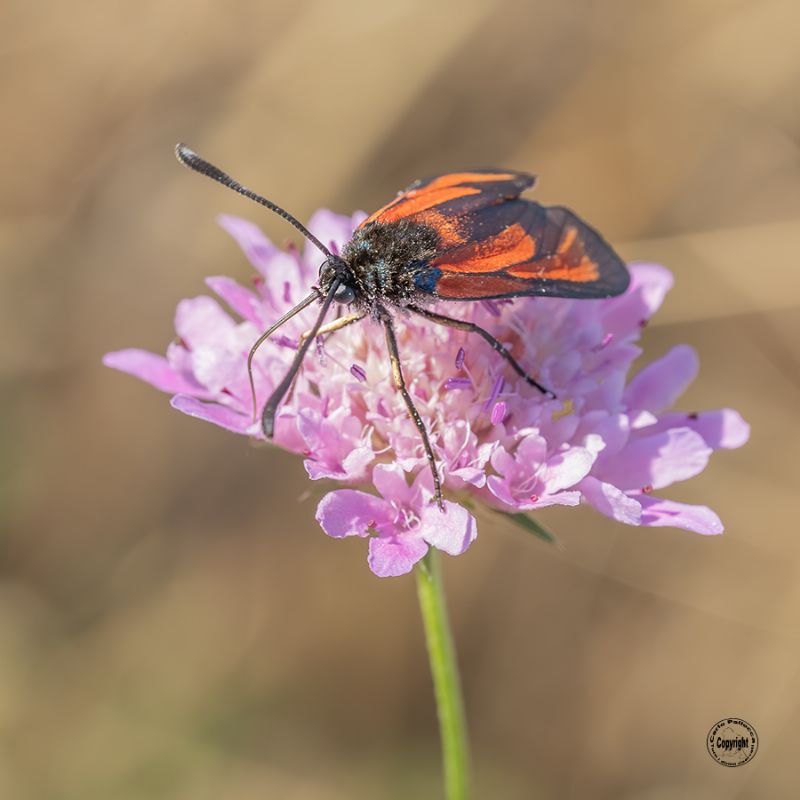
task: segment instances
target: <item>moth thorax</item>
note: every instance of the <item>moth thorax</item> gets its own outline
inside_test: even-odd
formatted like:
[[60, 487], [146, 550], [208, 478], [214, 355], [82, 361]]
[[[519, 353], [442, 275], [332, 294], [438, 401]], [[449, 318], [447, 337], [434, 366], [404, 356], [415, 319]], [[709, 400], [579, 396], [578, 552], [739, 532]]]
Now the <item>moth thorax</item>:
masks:
[[417, 292], [415, 276], [435, 254], [439, 241], [438, 232], [426, 225], [402, 220], [390, 223], [373, 222], [356, 231], [354, 237], [346, 247], [343, 254], [361, 296], [369, 302], [382, 301], [395, 304], [401, 304], [411, 299]]

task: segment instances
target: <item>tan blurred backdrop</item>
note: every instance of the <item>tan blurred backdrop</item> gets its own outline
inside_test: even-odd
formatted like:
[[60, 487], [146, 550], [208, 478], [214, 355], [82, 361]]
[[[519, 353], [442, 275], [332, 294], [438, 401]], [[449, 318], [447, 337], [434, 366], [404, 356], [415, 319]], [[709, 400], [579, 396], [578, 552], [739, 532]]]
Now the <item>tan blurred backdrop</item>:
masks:
[[[569, 204], [606, 233], [626, 257], [659, 260], [676, 273], [677, 285], [644, 337], [648, 359], [688, 341], [701, 353], [701, 375], [681, 403], [685, 410], [733, 406], [753, 424], [752, 441], [744, 450], [716, 454], [706, 474], [669, 492], [673, 498], [712, 505], [728, 525], [725, 536], [712, 539], [674, 530], [625, 528], [586, 510], [548, 510], [539, 517], [563, 540], [560, 551], [485, 521], [470, 553], [445, 565], [473, 739], [478, 798], [781, 798], [798, 796], [800, 545], [797, 528], [800, 191], [800, 7], [796, 2], [724, 0], [641, 2], [259, 2], [9, 2], [0, 10], [1, 103], [0, 458], [0, 795], [3, 800], [232, 800], [438, 797], [438, 739], [412, 578], [381, 581], [367, 572], [364, 543], [327, 540], [312, 518], [321, 487], [309, 484], [299, 460], [181, 416], [154, 389], [100, 366], [101, 353], [129, 345], [164, 351], [177, 299], [204, 292], [203, 276], [223, 273], [246, 279], [252, 270], [214, 220], [221, 211], [253, 218], [278, 242], [291, 236], [280, 220], [179, 168], [171, 153], [175, 141], [185, 141], [304, 218], [316, 207], [373, 209], [418, 175], [465, 166], [511, 166], [540, 175], [539, 200]], [[746, 767], [724, 770], [705, 753], [705, 732], [727, 714], [748, 719], [762, 737], [759, 755]]]

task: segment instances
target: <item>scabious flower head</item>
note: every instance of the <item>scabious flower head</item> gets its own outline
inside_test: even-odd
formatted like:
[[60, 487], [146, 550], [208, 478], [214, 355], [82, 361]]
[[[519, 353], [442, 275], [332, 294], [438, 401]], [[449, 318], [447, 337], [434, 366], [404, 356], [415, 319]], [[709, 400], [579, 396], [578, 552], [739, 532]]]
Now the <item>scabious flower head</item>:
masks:
[[[722, 533], [722, 524], [712, 509], [661, 499], [652, 493], [703, 471], [714, 449], [739, 447], [748, 439], [749, 427], [733, 409], [690, 413], [669, 410], [697, 374], [698, 360], [693, 348], [680, 345], [627, 380], [630, 367], [642, 350], [634, 343], [672, 285], [671, 273], [658, 264], [630, 264], [632, 283], [625, 295], [598, 301], [538, 298], [466, 303], [439, 303], [438, 311], [479, 324], [508, 346], [518, 361], [558, 396], [551, 400], [527, 384], [479, 337], [400, 312], [395, 317], [404, 373], [413, 399], [426, 423], [447, 496], [444, 515], [432, 501], [431, 477], [419, 434], [391, 380], [382, 327], [368, 319], [319, 339], [307, 357], [292, 392], [277, 414], [274, 442], [303, 456], [310, 479], [328, 478], [353, 487], [330, 491], [318, 505], [317, 520], [328, 535], [369, 538], [369, 566], [377, 576], [404, 575], [433, 546], [452, 554], [463, 553], [476, 536], [476, 521], [463, 503], [469, 495], [500, 511], [522, 514], [548, 506], [588, 504], [604, 515], [630, 525], [679, 527], [702, 534]], [[220, 223], [237, 241], [258, 273], [251, 290], [226, 277], [207, 278], [207, 284], [236, 317], [207, 295], [180, 301], [175, 316], [176, 337], [163, 357], [132, 348], [107, 354], [104, 363], [136, 376], [173, 395], [171, 403], [178, 410], [243, 435], [262, 437], [260, 423], [254, 423], [246, 363], [248, 351], [260, 333], [307, 294], [317, 278], [320, 256], [315, 248], [281, 250], [269, 242], [253, 223], [224, 216]], [[301, 334], [311, 326], [312, 309], [289, 322], [256, 353], [254, 373], [259, 409], [285, 375]], [[320, 210], [308, 225], [321, 241], [341, 249], [364, 216], [344, 217]]]

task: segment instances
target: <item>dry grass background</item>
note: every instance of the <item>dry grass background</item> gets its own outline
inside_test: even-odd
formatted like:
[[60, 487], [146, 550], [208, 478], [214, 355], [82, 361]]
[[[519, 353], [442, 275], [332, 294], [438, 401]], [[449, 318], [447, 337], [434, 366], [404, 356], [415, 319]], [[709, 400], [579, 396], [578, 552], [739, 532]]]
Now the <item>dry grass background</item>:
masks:
[[[12, 800], [218, 800], [436, 797], [439, 749], [412, 579], [378, 581], [365, 567], [363, 543], [329, 541], [316, 526], [301, 462], [180, 416], [152, 389], [99, 366], [102, 352], [132, 344], [160, 351], [172, 335], [171, 314], [178, 298], [203, 292], [203, 275], [251, 273], [235, 246], [213, 222], [220, 210], [257, 220], [278, 241], [289, 234], [281, 221], [177, 167], [172, 144], [183, 139], [302, 217], [317, 207], [372, 209], [420, 174], [472, 165], [512, 166], [540, 174], [539, 200], [568, 203], [607, 234], [626, 257], [663, 261], [677, 275], [676, 287], [644, 338], [649, 359], [684, 341], [698, 347], [703, 369], [683, 408], [736, 406], [754, 426], [745, 450], [717, 454], [706, 473], [670, 495], [716, 508], [727, 524], [726, 536], [710, 539], [667, 529], [626, 529], [585, 510], [549, 510], [540, 517], [562, 537], [560, 552], [488, 523], [468, 555], [445, 563], [473, 737], [478, 798], [789, 798], [798, 794], [800, 539], [797, 534], [800, 301], [800, 58], [796, 45], [800, 8], [794, 1], [424, 2], [120, 2], [11, 2], [1, 9], [0, 402], [0, 798]], [[732, 771], [716, 765], [704, 750], [705, 731], [726, 714], [745, 717], [760, 733], [761, 749], [752, 764]]]

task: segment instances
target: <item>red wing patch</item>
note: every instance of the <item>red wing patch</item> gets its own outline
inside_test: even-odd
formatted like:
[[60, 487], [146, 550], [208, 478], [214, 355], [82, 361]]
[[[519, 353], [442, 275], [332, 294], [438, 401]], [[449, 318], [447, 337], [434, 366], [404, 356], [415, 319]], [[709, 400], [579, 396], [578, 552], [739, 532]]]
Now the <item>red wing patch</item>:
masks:
[[436, 295], [442, 299], [457, 300], [495, 299], [503, 297], [518, 296], [522, 287], [519, 281], [507, 278], [503, 274], [475, 275], [465, 280], [464, 276], [453, 273], [444, 273], [438, 278], [436, 286]]
[[623, 262], [599, 234], [566, 208], [544, 207], [530, 201], [516, 200], [488, 207], [466, 218], [462, 224], [472, 232], [464, 242], [444, 249], [421, 274], [416, 285], [441, 299], [471, 300], [534, 295], [583, 298], [603, 298], [623, 293], [629, 284], [629, 275]]
[[361, 225], [376, 221], [386, 223], [409, 218], [430, 209], [457, 216], [480, 208], [516, 198], [527, 188], [533, 185], [535, 178], [524, 173], [493, 171], [454, 172], [423, 180], [416, 181], [389, 203], [371, 215]]
[[387, 223], [410, 217], [421, 212], [443, 204], [447, 201], [481, 193], [479, 189], [473, 187], [455, 186], [451, 186], [422, 191], [408, 195], [400, 201], [394, 201], [365, 220], [365, 224], [376, 219], [383, 223]]
[[518, 178], [520, 174], [485, 171], [479, 172], [449, 173], [424, 181], [419, 182], [419, 186], [412, 184], [408, 191], [420, 191], [423, 187], [427, 191], [446, 187], [459, 186], [464, 184], [485, 183], [492, 181], [513, 181]]
[[431, 265], [449, 273], [491, 273], [502, 269], [508, 265], [526, 262], [533, 258], [536, 252], [536, 242], [519, 223], [514, 223], [500, 232], [481, 240], [476, 240], [449, 251], [433, 261]]

